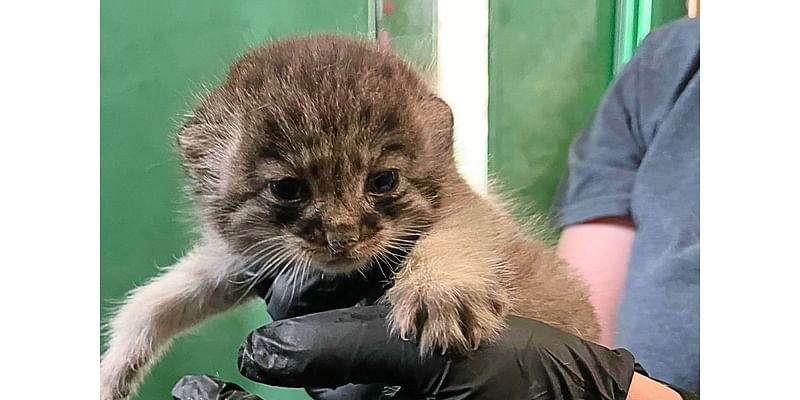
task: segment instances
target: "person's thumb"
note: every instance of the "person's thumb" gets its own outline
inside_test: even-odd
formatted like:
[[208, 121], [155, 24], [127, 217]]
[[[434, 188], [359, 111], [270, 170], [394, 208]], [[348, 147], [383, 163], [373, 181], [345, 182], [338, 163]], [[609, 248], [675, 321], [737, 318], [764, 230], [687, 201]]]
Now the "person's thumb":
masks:
[[329, 311], [278, 321], [252, 332], [239, 350], [239, 370], [245, 377], [269, 385], [288, 387], [337, 387], [349, 383], [380, 383], [388, 385], [397, 385], [425, 392], [442, 372], [447, 361], [443, 357], [435, 355], [422, 359], [416, 345], [389, 334], [386, 325], [387, 308], [386, 304]]

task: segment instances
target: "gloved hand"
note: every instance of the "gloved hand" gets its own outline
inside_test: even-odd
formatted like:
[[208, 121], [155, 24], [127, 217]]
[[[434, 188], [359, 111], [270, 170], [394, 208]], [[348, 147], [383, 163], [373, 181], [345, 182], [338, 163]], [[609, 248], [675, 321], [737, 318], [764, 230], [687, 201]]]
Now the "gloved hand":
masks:
[[225, 382], [217, 378], [203, 375], [189, 375], [180, 379], [171, 392], [173, 399], [178, 400], [263, 400], [259, 397], [248, 393], [242, 388], [236, 384]]
[[[585, 341], [539, 322], [510, 316], [508, 332], [496, 343], [481, 346], [477, 351], [462, 355], [435, 354], [422, 358], [415, 344], [388, 334], [385, 323], [388, 307], [377, 305], [329, 311], [275, 322], [251, 333], [240, 350], [239, 361], [240, 372], [250, 379], [270, 385], [289, 387], [337, 387], [353, 383], [381, 383], [392, 387], [363, 398], [421, 399], [624, 399], [634, 371], [633, 357], [625, 350], [613, 351]], [[207, 397], [207, 399], [228, 399], [224, 397]]]
[[[359, 304], [371, 304], [382, 295], [392, 273], [387, 265], [372, 267], [364, 275], [358, 274], [347, 276], [326, 276], [314, 269], [301, 274], [288, 270], [274, 279], [263, 282], [254, 289], [266, 302], [267, 310], [274, 321], [317, 312], [349, 307]], [[172, 392], [173, 400], [259, 400], [259, 397], [246, 392], [239, 386], [216, 378], [202, 375], [184, 376], [174, 387]], [[305, 388], [309, 395], [315, 399], [325, 400], [348, 399], [374, 399], [384, 389], [383, 385], [356, 385], [348, 384], [335, 389], [317, 388]]]
[[540, 322], [514, 317], [508, 319], [509, 330], [498, 342], [481, 346], [477, 351], [461, 355], [437, 354], [421, 357], [415, 343], [404, 341], [388, 334], [385, 324], [388, 307], [377, 305], [324, 312], [276, 322], [251, 333], [240, 350], [239, 368], [242, 374], [250, 379], [270, 385], [289, 387], [335, 387], [349, 383], [380, 383], [400, 386], [399, 391], [387, 394], [385, 398], [491, 399], [625, 399], [634, 370], [634, 359], [626, 350], [611, 350], [585, 341]]
[[[387, 266], [383, 265], [368, 269], [364, 274], [355, 274], [343, 276], [326, 276], [316, 270], [310, 273], [307, 278], [300, 282], [292, 278], [292, 274], [287, 272], [277, 277], [264, 295], [268, 311], [274, 321], [305, 315], [317, 312], [350, 307], [357, 304], [365, 305], [374, 303], [385, 291], [392, 273]], [[378, 384], [362, 385], [347, 384], [336, 388], [318, 388], [306, 387], [306, 392], [313, 398], [319, 400], [376, 399], [384, 387]]]
[[[508, 318], [509, 329], [498, 342], [481, 346], [477, 351], [462, 355], [434, 354], [422, 359], [415, 344], [389, 335], [385, 323], [388, 307], [383, 305], [332, 310], [274, 322], [251, 333], [240, 350], [239, 359], [240, 372], [250, 379], [275, 386], [337, 388], [308, 390], [313, 397], [329, 399], [415, 399], [426, 398], [449, 399], [625, 399], [634, 369], [633, 357], [626, 350], [612, 350], [588, 342], [539, 322], [515, 317]], [[276, 282], [268, 299], [270, 310], [279, 309], [289, 316], [333, 308], [362, 295], [367, 286], [380, 293], [380, 284], [355, 286], [345, 294], [338, 291], [349, 284], [322, 281], [303, 286], [305, 295], [300, 302], [280, 301], [281, 284]], [[251, 399], [246, 392], [217, 380], [198, 376], [184, 378], [173, 391], [173, 399], [184, 400]], [[685, 400], [696, 396], [676, 390]], [[188, 392], [196, 393], [192, 396], [179, 396]]]

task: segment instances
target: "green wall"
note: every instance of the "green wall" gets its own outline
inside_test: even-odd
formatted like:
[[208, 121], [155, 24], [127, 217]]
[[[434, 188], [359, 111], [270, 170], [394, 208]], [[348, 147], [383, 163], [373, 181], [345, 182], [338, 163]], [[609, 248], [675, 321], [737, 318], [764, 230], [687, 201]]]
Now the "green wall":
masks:
[[654, 28], [664, 24], [681, 18], [687, 15], [687, 5], [685, 0], [652, 0], [652, 17], [651, 26]]
[[[527, 208], [528, 213], [546, 214], [565, 168], [568, 147], [573, 139], [585, 126], [613, 77], [615, 66], [615, 50], [619, 58], [620, 40], [626, 40], [625, 29], [645, 34], [651, 26], [658, 26], [683, 16], [686, 12], [684, 0], [562, 0], [558, 1], [490, 0], [489, 61], [489, 172]], [[649, 22], [637, 24], [638, 12], [628, 22], [618, 11], [627, 4], [636, 11], [648, 6]], [[629, 44], [628, 53], [632, 53], [636, 40]]]
[[532, 212], [544, 212], [548, 209], [566, 163], [566, 152], [571, 139], [583, 126], [594, 109], [612, 77], [615, 15], [615, 1], [606, 0], [514, 1], [492, 0], [490, 6], [489, 58], [489, 171]]
[[[186, 204], [181, 194], [181, 174], [173, 147], [173, 137], [183, 112], [187, 111], [192, 95], [204, 84], [214, 84], [225, 72], [227, 67], [243, 50], [268, 38], [320, 31], [368, 33], [368, 6], [365, 0], [339, 0], [335, 2], [286, 0], [254, 1], [164, 0], [107, 1], [101, 3], [101, 313], [105, 314], [124, 293], [157, 274], [157, 266], [170, 266], [190, 245], [192, 238]], [[263, 304], [254, 304], [248, 308], [211, 321], [189, 336], [179, 339], [173, 348], [154, 369], [140, 391], [138, 399], [167, 399], [174, 383], [185, 373], [211, 373], [238, 382], [270, 399], [307, 399], [302, 391], [259, 387], [240, 377], [236, 370], [236, 351], [249, 331], [267, 322]]]

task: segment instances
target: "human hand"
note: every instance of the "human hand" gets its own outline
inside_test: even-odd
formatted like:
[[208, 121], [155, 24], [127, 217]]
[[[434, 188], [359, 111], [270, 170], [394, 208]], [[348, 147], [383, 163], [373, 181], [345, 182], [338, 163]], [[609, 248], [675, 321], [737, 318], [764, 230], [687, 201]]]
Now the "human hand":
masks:
[[204, 375], [188, 375], [180, 379], [173, 388], [171, 395], [174, 400], [263, 400], [259, 397], [249, 393], [239, 386], [235, 384], [223, 381], [217, 378]]
[[539, 322], [515, 317], [508, 318], [508, 329], [496, 343], [482, 345], [478, 350], [464, 354], [432, 354], [423, 359], [416, 344], [388, 334], [385, 321], [389, 307], [378, 305], [330, 311], [275, 322], [252, 333], [240, 350], [239, 371], [250, 379], [270, 385], [289, 387], [337, 387], [350, 383], [376, 383], [402, 387], [385, 398], [490, 399], [500, 398], [515, 399], [625, 399], [634, 371], [633, 357], [626, 350], [610, 350], [561, 331]]
[[[266, 302], [267, 310], [274, 321], [322, 311], [348, 307], [358, 304], [370, 304], [383, 294], [390, 272], [380, 268], [374, 268], [363, 275], [357, 274], [350, 276], [325, 276], [317, 270], [311, 270], [301, 274], [287, 270], [273, 280], [265, 281], [257, 290]], [[259, 400], [259, 397], [248, 393], [238, 385], [205, 375], [189, 375], [184, 377], [174, 386], [172, 394], [174, 400]], [[305, 388], [309, 395], [315, 399], [333, 400], [338, 399], [377, 398], [377, 394], [383, 389], [383, 385], [355, 385], [349, 384], [334, 389], [314, 388]]]
[[[383, 292], [384, 277], [374, 276], [356, 280], [335, 281], [313, 275], [299, 283], [287, 276], [278, 277], [266, 294], [267, 307], [277, 321], [250, 334], [239, 355], [240, 371], [249, 379], [272, 385], [304, 388], [315, 399], [417, 399], [423, 397], [450, 399], [485, 398], [587, 399], [625, 399], [631, 384], [633, 358], [626, 350], [611, 350], [588, 342], [539, 322], [515, 317], [508, 318], [508, 328], [500, 340], [480, 347], [477, 351], [464, 354], [434, 354], [422, 359], [416, 343], [404, 341], [389, 334], [386, 325], [387, 305], [337, 309], [357, 303], [370, 303]], [[173, 398], [177, 400], [255, 400], [259, 398], [230, 383], [204, 376], [187, 376], [174, 387]], [[693, 394], [675, 389], [684, 399], [695, 398]]]

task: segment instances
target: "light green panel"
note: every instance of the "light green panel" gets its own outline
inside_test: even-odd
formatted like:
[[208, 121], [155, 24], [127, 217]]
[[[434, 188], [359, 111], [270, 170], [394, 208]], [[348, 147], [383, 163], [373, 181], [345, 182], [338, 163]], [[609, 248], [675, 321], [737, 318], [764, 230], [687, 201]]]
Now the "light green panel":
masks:
[[617, 5], [614, 72], [618, 73], [631, 58], [635, 50], [649, 33], [653, 29], [687, 15], [687, 9], [685, 0], [616, 0]]
[[611, 79], [613, 65], [615, 2], [610, 0], [512, 1], [492, 0], [490, 4], [489, 61], [489, 171], [525, 206], [536, 212], [542, 213], [547, 211], [566, 164], [566, 151], [573, 137], [585, 125]]
[[652, 11], [651, 30], [662, 25], [686, 16], [688, 11], [686, 1], [684, 0], [652, 0]]
[[616, 63], [620, 66], [632, 55], [638, 43], [652, 28], [682, 17], [686, 12], [684, 0], [565, 0], [557, 1], [491, 0], [490, 6], [489, 67], [490, 83], [489, 114], [489, 170], [530, 212], [547, 213], [565, 168], [568, 146], [587, 124], [612, 78]]
[[[182, 113], [188, 110], [192, 94], [204, 84], [215, 84], [226, 71], [227, 67], [243, 50], [268, 38], [315, 32], [368, 33], [368, 2], [363, 0], [342, 0], [328, 2], [309, 0], [231, 1], [191, 0], [161, 0], [107, 1], [101, 3], [101, 316], [125, 293], [157, 273], [157, 266], [168, 266], [187, 249], [192, 239], [186, 205], [181, 194], [182, 176], [173, 147], [174, 135]], [[268, 399], [307, 399], [303, 391], [268, 388], [250, 383], [238, 375], [235, 364], [238, 347], [249, 331], [268, 322], [263, 305], [255, 303], [245, 309], [211, 321], [189, 336], [180, 339], [156, 367], [143, 386], [137, 399], [167, 399], [174, 383], [184, 374], [209, 373], [238, 382]]]
[[388, 34], [391, 47], [426, 77], [431, 83], [435, 82], [436, 75], [437, 17], [437, 0], [376, 0], [376, 25], [380, 35]]

